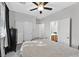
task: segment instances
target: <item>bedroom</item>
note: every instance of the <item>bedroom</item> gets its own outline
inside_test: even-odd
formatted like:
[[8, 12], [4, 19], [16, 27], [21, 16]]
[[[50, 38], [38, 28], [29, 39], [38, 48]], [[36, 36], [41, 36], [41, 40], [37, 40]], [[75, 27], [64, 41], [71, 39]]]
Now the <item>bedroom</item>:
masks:
[[[3, 29], [5, 29], [5, 30], [2, 31], [8, 32], [4, 35], [4, 38], [2, 38], [0, 40], [2, 40], [3, 43], [0, 43], [2, 47], [1, 47], [1, 54], [2, 54], [2, 56], [6, 56], [6, 57], [9, 57], [10, 56], [11, 57], [12, 56], [16, 57], [17, 56], [17, 57], [24, 56], [25, 57], [25, 56], [27, 57], [30, 56], [30, 57], [37, 57], [40, 56], [40, 57], [46, 57], [47, 55], [49, 57], [51, 56], [52, 57], [56, 56], [56, 57], [64, 57], [65, 56], [66, 57], [67, 56], [68, 57], [68, 56], [79, 56], [78, 46], [79, 46], [79, 42], [78, 42], [79, 40], [78, 39], [79, 37], [78, 35], [79, 35], [79, 31], [78, 30], [79, 30], [79, 28], [77, 27], [79, 23], [78, 22], [79, 20], [78, 19], [79, 19], [78, 15], [79, 15], [79, 11], [78, 10], [79, 10], [79, 7], [78, 6], [79, 6], [79, 3], [78, 2], [49, 2], [49, 3], [48, 2], [46, 6], [48, 6], [54, 9], [52, 11], [49, 11], [49, 10], [43, 10], [42, 14], [40, 14], [38, 10], [35, 10], [35, 11], [29, 11], [31, 9], [34, 8], [36, 5], [33, 4], [32, 2], [24, 2], [22, 3], [22, 2], [6, 2], [6, 3], [2, 3], [2, 2], [0, 2], [0, 7], [1, 7], [1, 10], [0, 10], [1, 12], [0, 13], [2, 18], [1, 19], [3, 19], [4, 21], [1, 20], [0, 19], [1, 23], [0, 24], [1, 27], [3, 25]], [[13, 42], [12, 43], [15, 43], [16, 45], [15, 46], [16, 46], [15, 50], [16, 49], [16, 51], [9, 51], [9, 48], [6, 48], [7, 47], [12, 45], [9, 45], [10, 42], [9, 42], [11, 39], [8, 38], [10, 37], [11, 34], [10, 34], [10, 29], [17, 29], [17, 31], [16, 31], [16, 38], [12, 40], [15, 40], [16, 39], [16, 41], [17, 43]], [[55, 40], [52, 41], [52, 39], [51, 38], [54, 33], [56, 36], [55, 37], [57, 36], [57, 41]], [[7, 22], [6, 22], [8, 25], [4, 25], [5, 24], [4, 22], [7, 20]], [[52, 48], [54, 51], [51, 52]], [[18, 48], [17, 47], [20, 45], [20, 47]], [[5, 47], [5, 50], [2, 48]], [[5, 51], [7, 54], [4, 53]], [[0, 31], [1, 31], [1, 28], [0, 28]], [[5, 43], [5, 45], [2, 44]], [[13, 47], [10, 47], [10, 48], [13, 48]], [[68, 49], [69, 51], [66, 51]], [[0, 35], [3, 34], [1, 33]], [[5, 14], [7, 14], [7, 16]], [[3, 24], [1, 24], [3, 22]], [[4, 27], [6, 27], [6, 29]], [[6, 39], [4, 39], [5, 37]], [[4, 42], [3, 40], [5, 40]], [[50, 50], [49, 48], [51, 48]], [[37, 53], [37, 51], [39, 52]], [[57, 51], [59, 52], [57, 53]], [[64, 51], [63, 53], [62, 51]], [[20, 54], [18, 55], [18, 53]], [[28, 6], [28, 9], [27, 9]], [[10, 49], [13, 50], [13, 49]], [[7, 36], [7, 38], [6, 37]], [[33, 48], [31, 49], [31, 48]], [[23, 50], [23, 49], [25, 49]], [[55, 51], [55, 50], [57, 50]], [[29, 51], [27, 52], [27, 51]], [[38, 54], [38, 53], [40, 53]], [[26, 8], [25, 7], [26, 7]], [[4, 15], [5, 15], [5, 16]], [[56, 42], [55, 42], [56, 41]], [[26, 47], [26, 48], [25, 48]], [[17, 50], [18, 49], [18, 50]], [[46, 49], [46, 50], [45, 50]], [[44, 51], [44, 52], [43, 51]], [[40, 52], [41, 52], [41, 53]], [[42, 52], [43, 52], [43, 53]], [[50, 53], [49, 52], [50, 52]], [[48, 54], [47, 54], [48, 53]], [[74, 55], [75, 54], [75, 55]]]

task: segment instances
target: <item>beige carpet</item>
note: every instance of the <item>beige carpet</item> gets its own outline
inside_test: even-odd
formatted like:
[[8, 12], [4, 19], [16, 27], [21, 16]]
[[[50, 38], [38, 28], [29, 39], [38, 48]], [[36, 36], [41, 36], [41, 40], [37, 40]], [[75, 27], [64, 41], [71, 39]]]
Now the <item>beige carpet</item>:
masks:
[[[54, 43], [44, 40], [40, 41], [33, 41], [35, 42], [31, 41], [27, 42], [28, 41], [24, 42], [24, 43], [21, 48], [21, 53], [23, 57], [68, 57], [75, 56], [73, 57], [78, 56], [79, 56], [79, 50], [66, 46], [66, 45], [59, 42], [58, 43], [52, 42]], [[41, 42], [41, 43], [40, 44], [40, 42]]]

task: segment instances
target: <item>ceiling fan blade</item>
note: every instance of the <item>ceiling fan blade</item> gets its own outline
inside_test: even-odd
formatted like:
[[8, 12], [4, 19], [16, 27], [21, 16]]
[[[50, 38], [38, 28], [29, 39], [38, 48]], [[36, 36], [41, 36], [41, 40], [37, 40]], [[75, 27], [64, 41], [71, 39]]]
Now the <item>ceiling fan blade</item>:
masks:
[[42, 3], [44, 4], [44, 6], [49, 3], [47, 2]]
[[42, 13], [42, 11], [38, 11], [40, 12], [41, 15]]
[[34, 3], [37, 7], [38, 5], [38, 3], [34, 2], [31, 3]]
[[47, 10], [52, 10], [52, 8], [46, 7], [43, 8]]
[[34, 9], [29, 10], [32, 11], [33, 11], [37, 9], [38, 8], [34, 8]]

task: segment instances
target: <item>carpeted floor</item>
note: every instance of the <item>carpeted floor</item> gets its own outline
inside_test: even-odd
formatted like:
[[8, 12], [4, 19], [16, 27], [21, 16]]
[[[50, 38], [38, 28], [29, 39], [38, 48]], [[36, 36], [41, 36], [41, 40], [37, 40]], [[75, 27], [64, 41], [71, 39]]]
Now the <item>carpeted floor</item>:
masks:
[[22, 44], [18, 44], [20, 45], [17, 45], [16, 52], [12, 51], [14, 52], [10, 52], [5, 55], [5, 57], [21, 57], [20, 54], [20, 49]]

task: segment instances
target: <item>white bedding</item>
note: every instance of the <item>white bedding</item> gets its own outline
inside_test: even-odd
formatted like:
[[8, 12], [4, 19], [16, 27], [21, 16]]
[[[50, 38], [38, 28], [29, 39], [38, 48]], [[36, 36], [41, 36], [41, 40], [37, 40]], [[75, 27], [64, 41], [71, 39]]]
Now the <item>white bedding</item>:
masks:
[[69, 57], [73, 56], [71, 57], [75, 56], [79, 56], [79, 51], [76, 49], [69, 47], [64, 44], [60, 42], [56, 43], [57, 42], [53, 42], [46, 40], [40, 40], [42, 41], [38, 40], [40, 41], [36, 40], [38, 41], [28, 41], [24, 42], [21, 48], [21, 50], [20, 50], [23, 57]]

